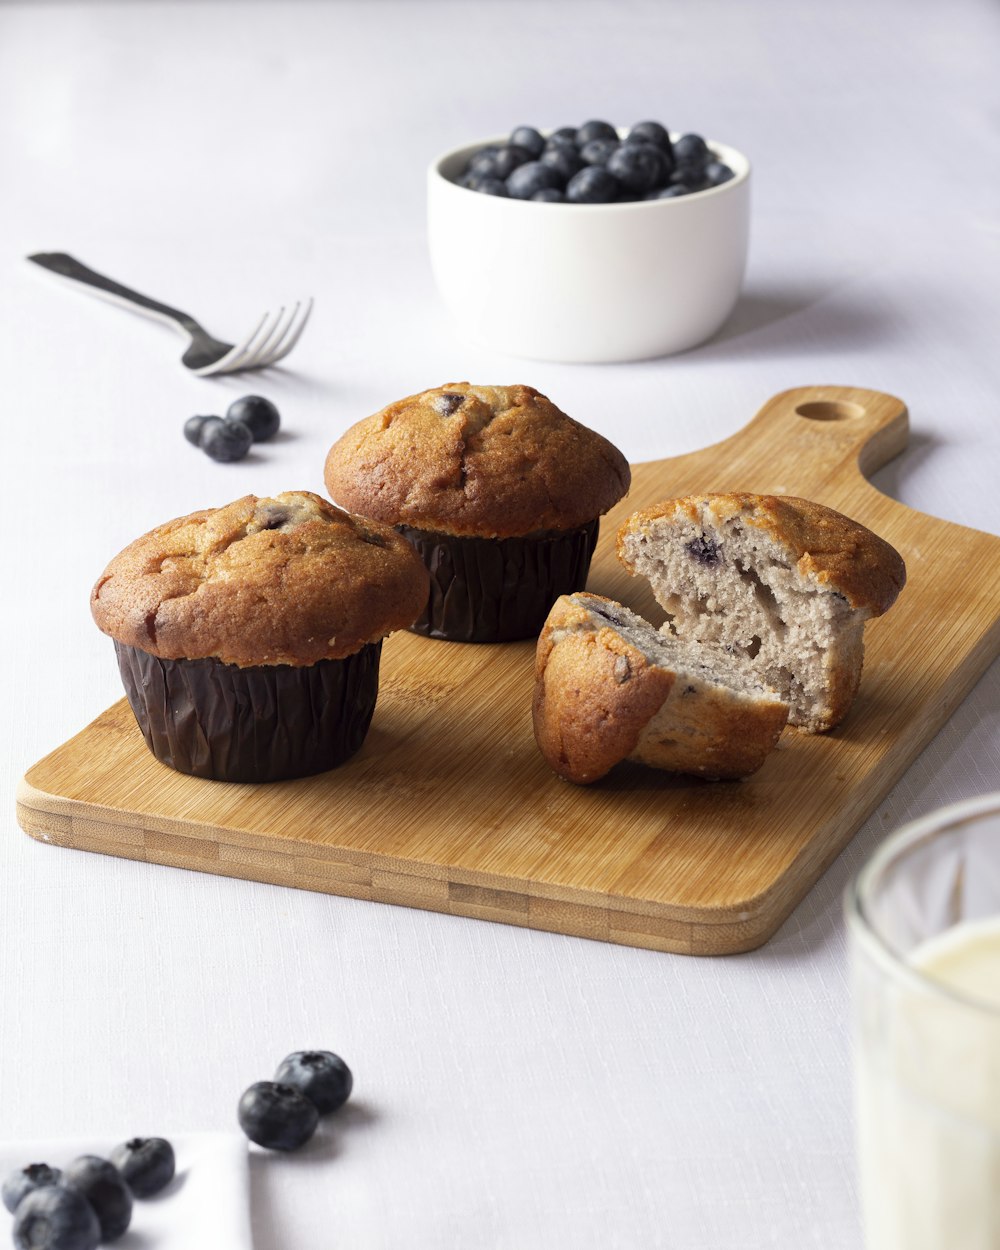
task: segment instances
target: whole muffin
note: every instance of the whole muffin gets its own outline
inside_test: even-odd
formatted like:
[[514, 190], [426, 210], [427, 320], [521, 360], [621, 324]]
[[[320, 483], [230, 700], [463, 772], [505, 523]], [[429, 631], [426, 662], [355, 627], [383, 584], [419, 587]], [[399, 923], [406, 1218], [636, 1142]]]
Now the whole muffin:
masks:
[[584, 588], [598, 534], [599, 520], [628, 490], [631, 472], [623, 454], [606, 439], [566, 415], [542, 394], [528, 386], [476, 386], [459, 381], [397, 401], [347, 430], [326, 457], [325, 482], [333, 500], [351, 511], [395, 526], [422, 556], [431, 576], [430, 595], [414, 630], [437, 638], [479, 642], [507, 641], [537, 635], [553, 602], [562, 594]]
[[313, 493], [293, 491], [262, 499], [249, 495], [223, 507], [199, 511], [168, 522], [134, 541], [112, 560], [92, 590], [91, 610], [98, 627], [114, 640], [128, 700], [149, 746], [156, 758], [179, 771], [215, 780], [260, 782], [308, 775], [334, 767], [361, 747], [376, 702], [381, 641], [387, 633], [410, 625], [426, 602], [428, 575], [408, 544], [390, 529], [350, 516]]

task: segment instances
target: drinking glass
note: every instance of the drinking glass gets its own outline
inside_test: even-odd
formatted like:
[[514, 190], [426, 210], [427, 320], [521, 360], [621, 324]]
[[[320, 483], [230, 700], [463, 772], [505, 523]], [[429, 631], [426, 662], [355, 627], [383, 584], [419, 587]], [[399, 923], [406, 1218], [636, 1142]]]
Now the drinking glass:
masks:
[[867, 1250], [1000, 1250], [1000, 793], [954, 805], [903, 827], [877, 850], [848, 888], [845, 902], [851, 951], [858, 1153]]

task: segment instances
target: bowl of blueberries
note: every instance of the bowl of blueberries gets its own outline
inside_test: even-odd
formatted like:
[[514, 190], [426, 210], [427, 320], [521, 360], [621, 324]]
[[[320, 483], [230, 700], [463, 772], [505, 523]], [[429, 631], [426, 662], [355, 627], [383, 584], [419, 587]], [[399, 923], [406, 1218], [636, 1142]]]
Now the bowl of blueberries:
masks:
[[694, 133], [672, 134], [659, 122], [645, 120], [625, 129], [597, 120], [549, 132], [518, 125], [508, 137], [464, 145], [434, 160], [428, 172], [428, 230], [432, 271], [442, 298], [464, 335], [484, 346], [519, 357], [564, 362], [610, 362], [643, 359], [681, 352], [709, 339], [729, 316], [738, 298], [746, 263], [749, 232], [750, 161], [734, 148]]

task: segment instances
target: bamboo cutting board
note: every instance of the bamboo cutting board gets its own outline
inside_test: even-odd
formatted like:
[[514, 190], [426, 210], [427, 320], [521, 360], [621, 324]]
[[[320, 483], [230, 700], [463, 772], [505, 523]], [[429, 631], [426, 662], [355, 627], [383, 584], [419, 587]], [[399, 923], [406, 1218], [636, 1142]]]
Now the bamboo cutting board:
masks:
[[895, 545], [907, 562], [908, 582], [895, 607], [866, 629], [866, 660], [860, 693], [849, 717], [831, 734], [811, 737], [789, 729], [760, 772], [745, 782], [714, 783], [675, 778], [626, 763], [592, 788], [576, 788], [552, 775], [535, 748], [530, 720], [534, 644], [462, 645], [397, 633], [384, 645], [379, 699], [369, 737], [356, 758], [319, 777], [264, 786], [220, 784], [175, 774], [150, 756], [124, 699], [28, 771], [19, 789], [18, 820], [30, 835], [46, 842], [148, 861], [681, 953], [718, 954], [752, 949], [773, 933], [947, 718], [1000, 649], [1000, 576], [1000, 538], [927, 517], [881, 495], [863, 477], [901, 451], [907, 440], [907, 413], [900, 400], [872, 391], [816, 386], [774, 397], [747, 427], [721, 444], [681, 457], [635, 466], [631, 495], [605, 519], [588, 587], [654, 617], [653, 597], [616, 563], [614, 531], [630, 512], [676, 494], [734, 490], [807, 496], [856, 518]]

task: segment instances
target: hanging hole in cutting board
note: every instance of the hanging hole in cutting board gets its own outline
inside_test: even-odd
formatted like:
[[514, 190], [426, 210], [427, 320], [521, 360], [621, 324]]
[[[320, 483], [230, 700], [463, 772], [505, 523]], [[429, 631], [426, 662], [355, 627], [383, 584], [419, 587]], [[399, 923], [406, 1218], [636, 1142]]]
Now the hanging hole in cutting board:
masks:
[[815, 401], [801, 404], [795, 408], [796, 414], [807, 419], [826, 421], [834, 421], [856, 419], [864, 415], [865, 410], [862, 406], [846, 401]]

